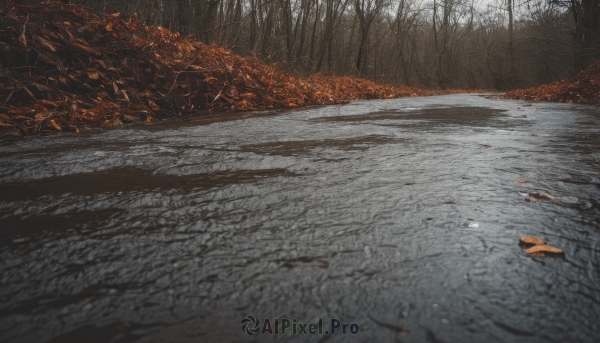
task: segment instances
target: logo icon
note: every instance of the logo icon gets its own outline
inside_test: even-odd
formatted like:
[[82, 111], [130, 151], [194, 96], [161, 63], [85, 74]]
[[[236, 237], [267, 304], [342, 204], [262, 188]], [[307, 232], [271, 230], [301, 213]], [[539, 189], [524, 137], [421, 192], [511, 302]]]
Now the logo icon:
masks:
[[242, 325], [241, 331], [251, 336], [258, 333], [260, 329], [259, 326], [260, 321], [252, 316], [249, 315], [241, 321]]

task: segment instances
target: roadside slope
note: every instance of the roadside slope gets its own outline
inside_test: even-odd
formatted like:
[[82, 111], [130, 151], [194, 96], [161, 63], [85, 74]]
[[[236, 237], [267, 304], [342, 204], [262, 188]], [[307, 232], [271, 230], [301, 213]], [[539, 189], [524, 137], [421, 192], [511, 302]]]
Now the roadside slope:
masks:
[[578, 103], [600, 105], [600, 60], [595, 62], [585, 71], [580, 71], [575, 79], [567, 79], [552, 83], [524, 89], [517, 89], [504, 94], [504, 98], [555, 102]]
[[5, 133], [25, 135], [63, 131], [78, 131], [100, 126], [105, 127], [120, 126], [124, 123], [194, 115], [199, 113], [298, 107], [310, 105], [336, 104], [358, 99], [389, 98], [436, 94], [431, 91], [403, 86], [382, 85], [362, 78], [319, 74], [302, 79], [295, 78], [253, 57], [243, 57], [226, 48], [201, 43], [192, 36], [185, 37], [161, 27], [141, 25], [136, 13], [129, 17], [119, 13], [106, 14], [100, 17], [82, 7], [54, 2], [35, 5], [12, 5], [10, 0], [0, 11], [0, 127]]

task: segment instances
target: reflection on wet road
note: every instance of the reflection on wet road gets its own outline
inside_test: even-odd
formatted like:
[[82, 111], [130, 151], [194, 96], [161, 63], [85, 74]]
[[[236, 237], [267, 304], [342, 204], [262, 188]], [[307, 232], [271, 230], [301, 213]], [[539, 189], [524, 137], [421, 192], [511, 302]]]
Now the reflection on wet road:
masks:
[[[343, 105], [261, 114], [240, 120], [174, 123], [107, 131], [79, 137], [40, 138], [0, 143], [0, 342], [197, 342], [277, 341], [530, 342], [599, 341], [600, 331], [600, 114], [595, 107], [496, 100], [474, 95], [443, 96], [355, 102]], [[360, 325], [358, 335], [257, 335], [250, 337], [240, 331], [240, 322], [248, 315], [263, 318], [294, 318], [303, 323], [332, 318]], [[517, 242], [524, 235], [535, 235], [566, 251], [564, 257], [530, 257]], [[526, 202], [522, 194], [533, 190], [572, 200]]]

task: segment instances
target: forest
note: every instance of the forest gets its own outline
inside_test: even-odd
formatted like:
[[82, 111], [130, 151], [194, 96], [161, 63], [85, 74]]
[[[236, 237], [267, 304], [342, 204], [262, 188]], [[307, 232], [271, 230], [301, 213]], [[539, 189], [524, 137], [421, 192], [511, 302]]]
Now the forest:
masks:
[[[227, 47], [244, 56], [252, 55], [265, 62], [278, 66], [295, 75], [305, 75], [324, 71], [367, 78], [379, 82], [438, 89], [461, 88], [504, 90], [547, 83], [574, 76], [600, 56], [600, 0], [269, 0], [142, 0], [128, 1], [106, 0], [63, 0], [62, 2], [84, 6], [99, 14], [106, 12], [138, 13], [142, 24], [159, 25], [183, 35], [192, 35], [202, 42]], [[41, 1], [21, 0], [16, 4], [33, 4]]]

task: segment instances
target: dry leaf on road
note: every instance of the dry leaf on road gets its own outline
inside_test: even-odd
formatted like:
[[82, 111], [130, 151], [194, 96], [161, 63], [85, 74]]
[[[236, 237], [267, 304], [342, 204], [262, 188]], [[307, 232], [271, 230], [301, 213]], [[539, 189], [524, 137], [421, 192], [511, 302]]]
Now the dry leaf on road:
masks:
[[536, 198], [531, 196], [532, 195], [527, 195], [525, 198], [525, 200], [533, 203], [537, 203], [537, 202]]
[[544, 241], [540, 238], [536, 236], [526, 236], [520, 238], [520, 242], [527, 244], [540, 245], [545, 245]]
[[526, 198], [527, 201], [536, 202], [529, 199], [540, 199], [553, 200], [560, 199], [544, 192], [529, 192]]
[[536, 245], [526, 250], [526, 253], [530, 254], [535, 253], [544, 252], [542, 253], [546, 253], [561, 254], [565, 252], [561, 249], [554, 247], [546, 245]]

